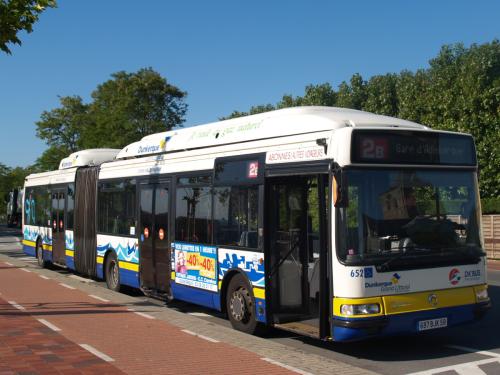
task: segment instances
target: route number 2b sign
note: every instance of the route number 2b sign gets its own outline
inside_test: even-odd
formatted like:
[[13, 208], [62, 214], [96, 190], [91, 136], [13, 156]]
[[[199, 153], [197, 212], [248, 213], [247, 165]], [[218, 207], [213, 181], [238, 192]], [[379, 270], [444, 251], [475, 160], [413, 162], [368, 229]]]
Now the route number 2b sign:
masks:
[[367, 138], [367, 137], [362, 140], [361, 147], [361, 158], [366, 159], [387, 159], [388, 145], [387, 139], [379, 138]]

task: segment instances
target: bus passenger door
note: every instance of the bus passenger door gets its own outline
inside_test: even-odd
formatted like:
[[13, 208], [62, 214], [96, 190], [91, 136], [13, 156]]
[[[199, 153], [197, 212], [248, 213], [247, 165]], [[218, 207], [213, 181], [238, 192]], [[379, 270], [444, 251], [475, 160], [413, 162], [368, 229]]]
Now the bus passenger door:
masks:
[[169, 192], [168, 185], [164, 184], [158, 184], [155, 189], [154, 222], [154, 233], [155, 237], [154, 242], [155, 279], [156, 289], [166, 293], [169, 290], [170, 270], [170, 259], [168, 230], [169, 200]]
[[169, 185], [166, 181], [159, 183], [148, 183], [140, 185], [140, 196], [139, 200], [140, 212], [140, 267], [141, 287], [147, 291], [165, 293], [169, 291], [170, 269], [170, 249], [168, 231], [169, 197]]
[[65, 193], [61, 190], [53, 190], [52, 193], [52, 241], [52, 262], [62, 265], [66, 265], [65, 258], [65, 219], [64, 215], [65, 205]]
[[320, 262], [326, 262], [325, 256], [326, 252], [320, 249], [324, 245], [326, 232], [324, 223], [326, 216], [324, 211], [325, 203], [325, 194], [324, 185], [327, 181], [327, 175], [307, 175], [301, 176], [271, 178], [266, 180], [267, 188], [267, 219], [269, 232], [267, 253], [270, 259], [269, 263], [268, 278], [270, 282], [271, 300], [271, 306], [274, 323], [282, 328], [316, 337], [320, 336], [320, 299], [322, 295], [319, 290], [327, 282], [321, 282], [320, 275]]

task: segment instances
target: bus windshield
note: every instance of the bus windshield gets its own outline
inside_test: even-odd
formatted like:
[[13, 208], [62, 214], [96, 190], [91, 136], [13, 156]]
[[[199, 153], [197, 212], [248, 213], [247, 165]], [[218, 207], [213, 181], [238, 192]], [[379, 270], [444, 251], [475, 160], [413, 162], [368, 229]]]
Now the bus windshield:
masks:
[[483, 255], [479, 226], [480, 218], [476, 173], [471, 171], [388, 169], [349, 169], [344, 172], [347, 196], [345, 207], [338, 208], [338, 258], [347, 264], [375, 264], [387, 269], [424, 267], [443, 265], [452, 262], [469, 262]]

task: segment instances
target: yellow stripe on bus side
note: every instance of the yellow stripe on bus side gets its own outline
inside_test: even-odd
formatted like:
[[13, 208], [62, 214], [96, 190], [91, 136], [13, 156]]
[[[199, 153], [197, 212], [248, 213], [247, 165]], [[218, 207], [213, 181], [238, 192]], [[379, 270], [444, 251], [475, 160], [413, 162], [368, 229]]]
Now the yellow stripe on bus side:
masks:
[[24, 238], [22, 242], [23, 244], [24, 245], [34, 247], [36, 246], [36, 243], [34, 241], [24, 240]]
[[105, 257], [99, 256], [98, 255], [96, 260], [98, 264], [103, 264], [104, 258]]
[[139, 271], [139, 265], [134, 263], [125, 262], [121, 261], [119, 261], [119, 267], [123, 269], [129, 270], [137, 272]]
[[255, 298], [264, 299], [265, 299], [265, 289], [259, 288], [254, 287], [253, 289], [253, 293]]
[[52, 250], [52, 245], [50, 245], [44, 244], [43, 247], [44, 250], [49, 251], [51, 252]]
[[176, 273], [173, 271], [171, 273], [171, 280], [175, 280]]
[[67, 255], [65, 256], [74, 257], [74, 251], [72, 250], [66, 249], [65, 254]]

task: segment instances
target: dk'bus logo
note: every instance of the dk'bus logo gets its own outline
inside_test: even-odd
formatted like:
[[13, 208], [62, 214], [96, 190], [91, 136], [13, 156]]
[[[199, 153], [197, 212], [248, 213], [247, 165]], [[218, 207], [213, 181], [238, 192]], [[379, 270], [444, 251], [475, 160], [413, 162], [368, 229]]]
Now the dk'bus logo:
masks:
[[457, 285], [461, 279], [460, 272], [458, 269], [454, 268], [450, 271], [449, 276], [449, 280], [452, 285]]

